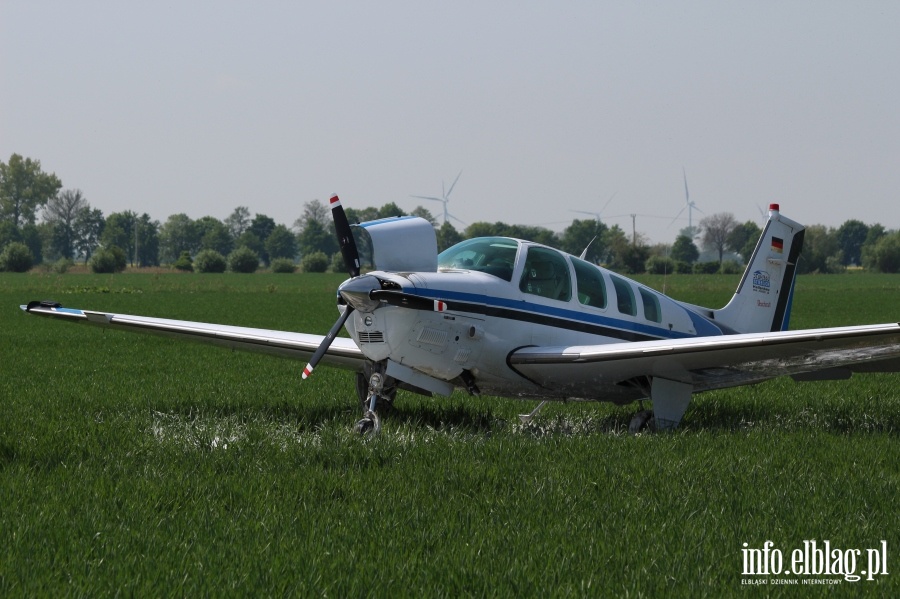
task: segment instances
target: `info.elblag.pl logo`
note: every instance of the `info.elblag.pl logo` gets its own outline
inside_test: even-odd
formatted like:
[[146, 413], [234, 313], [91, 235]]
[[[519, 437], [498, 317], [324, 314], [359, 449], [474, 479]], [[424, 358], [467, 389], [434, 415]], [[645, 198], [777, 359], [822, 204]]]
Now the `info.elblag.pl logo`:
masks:
[[[761, 548], [751, 548], [747, 543], [743, 543], [742, 556], [742, 576], [747, 577], [785, 577], [774, 579], [778, 584], [834, 584], [842, 581], [855, 582], [862, 580], [873, 581], [876, 577], [888, 575], [887, 557], [887, 541], [883, 539], [878, 547], [863, 549], [843, 549], [832, 545], [830, 541], [804, 540], [801, 546], [790, 551], [787, 555], [772, 542], [767, 540]], [[768, 584], [771, 579], [743, 579], [743, 584]], [[815, 577], [787, 579], [791, 577]]]

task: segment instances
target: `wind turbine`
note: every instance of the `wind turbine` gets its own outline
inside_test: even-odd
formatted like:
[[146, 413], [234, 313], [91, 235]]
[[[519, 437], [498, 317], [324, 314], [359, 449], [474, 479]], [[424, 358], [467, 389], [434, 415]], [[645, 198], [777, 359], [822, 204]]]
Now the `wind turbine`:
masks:
[[599, 212], [595, 212], [576, 210], [570, 210], [570, 211], [583, 214], [592, 215], [599, 223], [601, 220], [601, 216], [612, 200], [616, 196], [617, 192], [614, 192], [607, 201]]
[[462, 171], [460, 171], [449, 188], [445, 192], [445, 186], [442, 180], [442, 196], [440, 197], [411, 195], [410, 197], [427, 200], [442, 202], [443, 204], [443, 220], [445, 224], [448, 220], [449, 217], [464, 225], [466, 225], [466, 223], [449, 213], [447, 206], [449, 202], [449, 197], [453, 190], [460, 176]]
[[688, 211], [689, 229], [693, 230], [692, 221], [692, 211], [696, 210], [703, 215], [703, 211], [696, 207], [696, 204], [690, 200], [688, 184], [686, 178], [686, 172], [683, 166], [683, 172], [685, 191], [685, 205], [672, 220], [671, 224], [675, 222], [684, 211], [686, 208]]

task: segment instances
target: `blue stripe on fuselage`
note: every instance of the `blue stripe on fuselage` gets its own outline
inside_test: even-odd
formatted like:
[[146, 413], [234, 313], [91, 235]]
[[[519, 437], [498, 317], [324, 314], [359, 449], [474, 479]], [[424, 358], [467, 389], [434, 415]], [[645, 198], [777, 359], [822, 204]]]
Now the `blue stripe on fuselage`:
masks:
[[514, 300], [479, 294], [421, 288], [404, 289], [404, 293], [446, 301], [449, 311], [472, 312], [516, 320], [533, 322], [592, 333], [587, 328], [602, 328], [595, 334], [620, 338], [634, 341], [687, 338], [698, 336], [721, 335], [722, 331], [706, 320], [687, 309], [698, 334], [694, 335], [659, 327], [582, 311], [560, 308], [519, 300]]

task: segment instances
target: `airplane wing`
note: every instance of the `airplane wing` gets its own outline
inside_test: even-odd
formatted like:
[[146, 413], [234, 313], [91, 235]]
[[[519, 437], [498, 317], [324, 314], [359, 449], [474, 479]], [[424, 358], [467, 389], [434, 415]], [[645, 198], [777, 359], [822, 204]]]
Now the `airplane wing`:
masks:
[[757, 383], [787, 374], [798, 380], [847, 379], [855, 372], [900, 372], [900, 323], [765, 333], [743, 334], [701, 338], [569, 347], [526, 347], [513, 352], [508, 359], [509, 364], [522, 375], [543, 386], [572, 396], [599, 400], [611, 386], [629, 386], [645, 377], [656, 377], [692, 384], [695, 392]]
[[[272, 354], [300, 360], [307, 360], [319, 346], [325, 336], [272, 330], [110, 313], [69, 308], [50, 302], [32, 302], [25, 306], [20, 306], [23, 311], [36, 315], [130, 331], [156, 334], [217, 345], [233, 349]], [[348, 338], [335, 338], [321, 362], [333, 366], [360, 371], [363, 367], [365, 358], [353, 340]]]

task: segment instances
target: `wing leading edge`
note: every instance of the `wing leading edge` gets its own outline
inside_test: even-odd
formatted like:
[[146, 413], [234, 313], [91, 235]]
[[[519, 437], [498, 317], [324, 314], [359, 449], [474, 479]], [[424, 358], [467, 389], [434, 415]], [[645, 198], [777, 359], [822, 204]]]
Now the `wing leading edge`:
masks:
[[[325, 336], [283, 331], [129, 315], [65, 308], [58, 304], [43, 302], [32, 302], [20, 308], [30, 314], [136, 332], [150, 333], [247, 351], [271, 354], [299, 360], [308, 360]], [[332, 366], [361, 371], [365, 357], [351, 338], [335, 338], [322, 362]]]
[[900, 372], [900, 323], [888, 324], [735, 335], [717, 337], [588, 346], [556, 347], [527, 347], [513, 352], [508, 359], [510, 366], [526, 377], [545, 387], [563, 391], [574, 397], [602, 399], [603, 387], [623, 383], [644, 377], [656, 377], [689, 384], [698, 391], [752, 384], [788, 374], [799, 380], [818, 380], [832, 378], [847, 378], [854, 372]]

